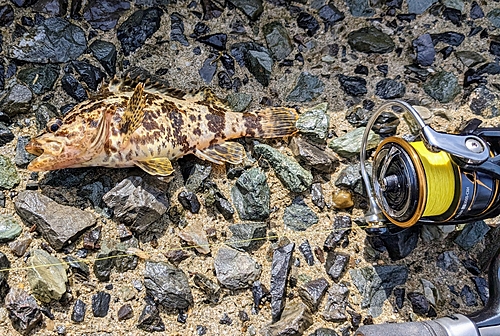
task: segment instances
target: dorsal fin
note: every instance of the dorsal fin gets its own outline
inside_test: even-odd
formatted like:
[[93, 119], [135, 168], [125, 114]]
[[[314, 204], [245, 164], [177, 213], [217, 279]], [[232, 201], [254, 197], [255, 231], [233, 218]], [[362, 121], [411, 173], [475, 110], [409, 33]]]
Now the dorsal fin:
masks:
[[144, 84], [144, 91], [147, 93], [151, 93], [153, 94], [158, 93], [166, 95], [178, 99], [183, 100], [186, 94], [184, 91], [174, 88], [170, 87], [163, 81], [155, 77], [144, 74], [132, 76], [128, 74], [122, 79], [115, 76], [110, 82], [107, 87], [109, 91], [114, 93], [125, 92], [131, 92], [135, 90], [137, 84], [142, 83]]
[[144, 94], [144, 84], [140, 83], [136, 87], [133, 94], [130, 98], [128, 102], [127, 107], [122, 117], [119, 127], [120, 132], [125, 134], [125, 138], [124, 143], [128, 140], [129, 136], [141, 125], [144, 117], [144, 107], [145, 103]]
[[205, 87], [198, 91], [193, 91], [185, 95], [184, 98], [191, 101], [201, 104], [214, 107], [218, 110], [222, 110], [225, 111], [229, 109], [229, 108], [225, 101], [216, 96], [211, 89]]

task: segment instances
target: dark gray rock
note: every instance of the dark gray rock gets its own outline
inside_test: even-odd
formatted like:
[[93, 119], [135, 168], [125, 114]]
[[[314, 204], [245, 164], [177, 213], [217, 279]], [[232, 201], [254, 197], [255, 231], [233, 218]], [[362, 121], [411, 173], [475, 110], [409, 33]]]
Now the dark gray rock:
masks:
[[[361, 178], [360, 167], [359, 163], [357, 164], [351, 164], [342, 170], [335, 182], [335, 186], [342, 188], [351, 190], [360, 195], [364, 195], [365, 194], [363, 182]], [[370, 163], [366, 164], [366, 170], [371, 178], [371, 172], [372, 168]]]
[[321, 185], [321, 183], [313, 183], [311, 186], [311, 199], [312, 203], [322, 210], [324, 209], [326, 205], [325, 200], [323, 193], [323, 189]]
[[227, 242], [228, 245], [236, 249], [249, 252], [250, 251], [256, 250], [264, 244], [266, 240], [267, 227], [266, 223], [243, 223], [239, 224], [233, 224], [228, 227], [231, 232], [232, 232], [232, 236]]
[[260, 16], [263, 11], [263, 7], [262, 0], [230, 0], [231, 3], [243, 13], [248, 16], [251, 20], [255, 20]]
[[33, 28], [27, 35], [15, 40], [11, 46], [10, 51], [10, 57], [22, 61], [34, 63], [63, 63], [71, 60], [75, 60], [87, 49], [87, 43], [84, 31], [79, 27], [61, 18], [48, 18], [40, 25]]
[[165, 192], [147, 183], [141, 177], [133, 176], [122, 181], [104, 195], [103, 200], [106, 205], [113, 210], [115, 218], [130, 227], [130, 229], [140, 234], [148, 230], [152, 224], [156, 221], [166, 212], [169, 207], [168, 199]]
[[318, 14], [325, 24], [327, 29], [328, 29], [328, 27], [332, 26], [338, 22], [342, 21], [345, 17], [344, 13], [339, 10], [335, 5], [336, 4], [332, 1], [328, 2], [330, 3], [324, 5], [318, 10]]
[[188, 191], [195, 192], [200, 191], [203, 185], [203, 182], [207, 179], [211, 172], [212, 168], [210, 165], [202, 165], [195, 163], [187, 172], [187, 178], [185, 182], [185, 186]]
[[407, 296], [412, 306], [413, 312], [414, 312], [419, 315], [429, 317], [435, 316], [435, 310], [430, 304], [427, 299], [423, 294], [416, 292], [411, 292], [406, 295]]
[[208, 85], [212, 80], [214, 76], [217, 71], [217, 56], [213, 54], [210, 54], [208, 58], [206, 58], [202, 66], [198, 71], [200, 76], [204, 81]]
[[367, 53], [378, 53], [380, 54], [392, 52], [395, 48], [395, 44], [391, 37], [383, 32], [374, 27], [366, 27], [352, 32], [347, 35], [348, 42], [351, 48], [357, 51]]
[[436, 53], [434, 48], [434, 44], [430, 34], [423, 34], [413, 41], [413, 46], [415, 50], [416, 54], [416, 62], [423, 66], [430, 66], [434, 62]]
[[[215, 34], [213, 34], [201, 36], [196, 40], [211, 47], [219, 51], [223, 51], [226, 50], [227, 36], [227, 34], [219, 33]], [[231, 58], [223, 58], [227, 60]], [[234, 68], [232, 74], [234, 75]], [[221, 57], [221, 61], [224, 62], [222, 59]], [[234, 66], [234, 61], [233, 63], [233, 68]]]
[[252, 285], [252, 289], [251, 287], [252, 293], [253, 303], [252, 312], [253, 314], [257, 314], [259, 309], [261, 308], [265, 301], [269, 299], [270, 294], [266, 287], [259, 281], [255, 281]]
[[88, 265], [84, 262], [79, 260], [72, 256], [67, 256], [63, 258], [64, 262], [67, 263], [68, 267], [71, 271], [71, 273], [76, 276], [75, 277], [84, 281], [88, 281], [90, 276], [90, 270]]
[[96, 40], [89, 45], [89, 49], [94, 57], [98, 60], [105, 70], [109, 75], [113, 75], [116, 73], [116, 69], [117, 51], [115, 45], [110, 42], [105, 41], [101, 40]]
[[16, 199], [14, 204], [17, 214], [29, 225], [35, 225], [42, 234], [45, 239], [54, 249], [59, 250], [67, 244], [73, 242], [85, 230], [95, 224], [96, 220], [95, 216], [91, 213], [72, 207], [61, 205], [55, 202], [49, 198], [34, 191], [21, 191]]
[[263, 26], [263, 31], [267, 45], [274, 59], [279, 61], [284, 59], [292, 52], [293, 48], [290, 38], [286, 29], [282, 25], [279, 21], [274, 21]]
[[483, 240], [486, 235], [491, 228], [483, 221], [477, 221], [475, 222], [467, 224], [456, 238], [454, 241], [455, 243], [465, 250], [469, 250], [473, 248], [476, 244]]
[[295, 246], [294, 242], [289, 244], [275, 249], [273, 255], [273, 259], [271, 269], [271, 281], [270, 285], [271, 305], [271, 311], [273, 323], [277, 322], [281, 317], [285, 303], [285, 293], [287, 286], [288, 275], [290, 271], [293, 252]]
[[31, 91], [27, 86], [19, 84], [15, 84], [0, 102], [0, 106], [3, 112], [10, 117], [20, 114], [28, 113], [32, 111], [32, 103], [33, 95]]
[[20, 167], [24, 167], [25, 166], [33, 160], [36, 156], [27, 152], [25, 148], [31, 138], [30, 136], [20, 136], [17, 140], [16, 148], [16, 152], [14, 160], [15, 164]]
[[421, 228], [417, 226], [412, 226], [412, 227], [404, 229], [396, 233], [383, 233], [380, 237], [389, 254], [389, 257], [393, 260], [399, 260], [404, 258], [410, 254], [414, 250], [417, 245], [421, 230]]
[[142, 330], [149, 332], [160, 332], [165, 331], [165, 326], [163, 321], [161, 318], [159, 310], [154, 303], [147, 303], [144, 308], [139, 317], [137, 327]]
[[375, 10], [369, 6], [369, 2], [368, 1], [360, 0], [347, 0], [346, 3], [349, 8], [351, 14], [355, 17], [370, 17], [374, 15], [375, 14]]
[[478, 305], [477, 300], [477, 296], [473, 291], [470, 286], [466, 285], [465, 284], [460, 293], [461, 298], [465, 305], [469, 307], [472, 306], [476, 306]]
[[78, 74], [81, 81], [82, 81], [86, 84], [89, 89], [96, 91], [99, 85], [103, 82], [105, 75], [100, 69], [100, 68], [95, 66], [91, 64], [86, 61], [73, 61], [72, 64], [73, 67]]
[[188, 46], [190, 45], [185, 35], [184, 34], [184, 28], [183, 17], [178, 13], [172, 13], [170, 16], [171, 25], [171, 29], [170, 36], [171, 41], [176, 41], [180, 43], [180, 44], [184, 46]]
[[327, 252], [335, 250], [335, 249], [340, 243], [345, 241], [352, 228], [352, 224], [350, 216], [335, 216], [333, 224], [333, 231], [329, 234], [325, 240], [323, 248]]
[[241, 112], [245, 110], [249, 105], [250, 104], [252, 99], [252, 95], [245, 93], [232, 93], [232, 94], [227, 95], [226, 100], [231, 109], [236, 112]]
[[488, 12], [486, 16], [493, 26], [497, 28], [500, 28], [500, 8], [495, 8]]
[[437, 257], [437, 266], [442, 269], [446, 271], [453, 272], [457, 272], [459, 267], [460, 263], [459, 259], [453, 251], [446, 251], [442, 253]]
[[60, 69], [58, 65], [50, 64], [48, 65], [20, 70], [17, 78], [21, 81], [29, 86], [29, 87], [34, 93], [39, 95], [52, 90], [55, 83], [59, 75]]
[[8, 283], [9, 271], [4, 269], [8, 269], [11, 267], [11, 263], [7, 257], [4, 253], [0, 252], [0, 302], [4, 302], [4, 300], [10, 289], [10, 287]]
[[108, 31], [114, 28], [120, 18], [126, 10], [130, 9], [130, 4], [128, 1], [118, 0], [89, 0], [86, 4], [83, 11], [83, 18], [95, 29], [99, 29], [104, 31]]
[[56, 107], [51, 104], [47, 103], [42, 103], [35, 112], [36, 123], [38, 131], [45, 130], [46, 130], [47, 125], [50, 120], [60, 116], [60, 114], [57, 109]]
[[218, 251], [214, 259], [214, 266], [217, 278], [224, 287], [234, 290], [246, 288], [250, 287], [254, 281], [258, 280], [262, 270], [260, 265], [246, 253], [240, 252], [234, 249], [227, 247], [221, 247]]
[[469, 97], [469, 102], [468, 104], [471, 110], [474, 114], [479, 115], [485, 118], [493, 118], [500, 115], [500, 112], [498, 108], [498, 95], [490, 90], [486, 87], [481, 85], [474, 89], [471, 93]]
[[14, 11], [13, 7], [9, 4], [4, 5], [0, 6], [0, 26], [5, 27], [6, 27], [12, 24], [14, 20]]
[[268, 49], [261, 45], [253, 42], [234, 43], [231, 47], [231, 54], [240, 66], [245, 66], [258, 82], [264, 86], [268, 86], [272, 70], [273, 60]]
[[336, 252], [328, 252], [327, 257], [325, 264], [325, 269], [327, 274], [336, 282], [341, 278], [345, 271], [350, 259], [350, 255], [344, 253]]
[[315, 212], [306, 205], [304, 201], [301, 198], [299, 201], [295, 200], [292, 204], [286, 207], [284, 212], [283, 219], [284, 224], [289, 228], [295, 231], [304, 231], [311, 226], [317, 223], [319, 219]]
[[0, 243], [3, 243], [11, 241], [18, 237], [21, 233], [22, 231], [22, 227], [15, 221], [13, 217], [5, 215], [0, 215]]
[[71, 316], [71, 320], [78, 323], [84, 321], [86, 309], [86, 305], [82, 300], [78, 299], [77, 299], [74, 304], [73, 309]]
[[475, 276], [471, 278], [475, 285], [477, 291], [482, 302], [483, 306], [486, 305], [489, 298], [489, 289], [487, 281], [484, 278]]
[[118, 321], [121, 321], [131, 319], [133, 316], [133, 310], [131, 305], [129, 304], [125, 304], [118, 310], [117, 315]]
[[346, 311], [347, 301], [347, 297], [349, 293], [348, 287], [344, 283], [336, 284], [334, 283], [328, 292], [328, 296], [326, 304], [322, 316], [326, 321], [338, 323], [343, 322], [347, 320]]
[[314, 256], [310, 245], [307, 239], [306, 238], [299, 246], [299, 250], [303, 255], [306, 261], [309, 266], [313, 266], [314, 264]]
[[269, 217], [270, 211], [270, 190], [267, 181], [266, 175], [258, 168], [253, 168], [246, 171], [240, 176], [231, 190], [232, 202], [238, 212], [240, 219], [245, 220], [253, 220], [260, 221]]
[[93, 316], [96, 317], [105, 317], [108, 313], [111, 296], [110, 294], [105, 292], [100, 291], [93, 295], [92, 296], [92, 308]]
[[377, 266], [373, 267], [369, 266], [361, 269], [350, 270], [351, 279], [356, 287], [363, 296], [363, 299], [361, 305], [362, 308], [369, 308], [369, 313], [374, 317], [379, 316], [382, 312], [382, 307], [383, 303], [390, 295], [394, 287], [402, 285], [406, 282], [408, 275], [408, 270], [406, 266], [395, 266]]
[[408, 12], [412, 14], [421, 14], [423, 13], [435, 3], [438, 1], [436, 0], [408, 0]]
[[7, 127], [4, 123], [0, 122], [0, 147], [3, 146], [12, 141], [15, 137], [11, 130]]
[[288, 304], [282, 312], [281, 319], [266, 327], [261, 330], [260, 333], [265, 336], [278, 336], [301, 335], [312, 323], [312, 317], [306, 305], [300, 301], [298, 302], [292, 302]]
[[298, 291], [299, 295], [304, 303], [308, 306], [309, 310], [313, 313], [317, 311], [322, 299], [326, 292], [329, 286], [329, 284], [327, 280], [323, 278], [313, 280], [309, 281], [300, 287]]
[[193, 281], [196, 286], [204, 293], [207, 299], [206, 301], [213, 304], [217, 304], [220, 302], [221, 290], [220, 286], [210, 279], [204, 275], [200, 273], [195, 273], [193, 277]]
[[368, 84], [364, 78], [356, 76], [347, 76], [340, 74], [338, 78], [341, 87], [346, 94], [354, 96], [358, 96], [366, 94], [367, 92], [366, 84]]
[[191, 213], [195, 214], [199, 212], [201, 206], [199, 201], [195, 193], [188, 191], [183, 191], [179, 193], [178, 198], [179, 201], [184, 208], [185, 209], [190, 211]]
[[13, 287], [9, 292], [5, 298], [5, 306], [9, 313], [9, 317], [15, 330], [25, 335], [30, 333], [43, 319], [41, 308], [38, 305], [35, 298], [23, 290], [16, 287]]
[[473, 1], [471, 5], [470, 12], [470, 18], [473, 20], [479, 19], [484, 17], [484, 13], [482, 9], [476, 1]]
[[335, 330], [327, 328], [318, 328], [311, 334], [308, 335], [311, 336], [338, 336], [338, 335], [335, 331]]
[[193, 298], [187, 277], [183, 271], [165, 262], [157, 262], [147, 261], [144, 274], [144, 284], [146, 288], [146, 293], [154, 298], [163, 306], [168, 309], [178, 309], [185, 310], [193, 304]]
[[446, 103], [450, 102], [461, 92], [461, 88], [459, 84], [456, 76], [450, 72], [442, 71], [437, 74], [428, 80], [424, 85], [424, 90], [428, 95], [442, 103]]
[[48, 303], [54, 300], [60, 300], [66, 292], [66, 284], [68, 280], [65, 268], [61, 261], [44, 250], [36, 249], [32, 251], [28, 262], [29, 268], [27, 272], [27, 278], [33, 295], [39, 300], [43, 302]]
[[139, 48], [143, 46], [147, 39], [153, 35], [158, 30], [160, 26], [161, 17], [163, 13], [161, 9], [154, 7], [143, 10], [137, 10], [120, 25], [117, 31], [117, 37], [121, 44], [124, 55], [127, 56]]
[[61, 81], [61, 85], [64, 91], [70, 96], [78, 102], [82, 102], [88, 99], [88, 95], [85, 89], [82, 85], [75, 77], [70, 74], [66, 74], [62, 77]]
[[295, 86], [289, 94], [286, 99], [287, 101], [294, 102], [307, 102], [312, 100], [321, 94], [324, 90], [324, 84], [319, 77], [306, 72], [302, 72], [298, 78]]
[[296, 123], [296, 126], [299, 132], [303, 134], [312, 140], [322, 143], [327, 139], [330, 126], [330, 119], [327, 113], [328, 105], [327, 103], [321, 103], [309, 109], [304, 110], [300, 115]]
[[253, 146], [255, 154], [265, 159], [269, 162], [277, 176], [288, 190], [299, 193], [308, 189], [312, 183], [312, 174], [303, 168], [292, 158], [282, 153], [268, 145], [262, 144]]
[[391, 79], [383, 79], [376, 84], [376, 89], [375, 94], [383, 99], [390, 99], [401, 98], [405, 95], [406, 91], [405, 85], [401, 82]]

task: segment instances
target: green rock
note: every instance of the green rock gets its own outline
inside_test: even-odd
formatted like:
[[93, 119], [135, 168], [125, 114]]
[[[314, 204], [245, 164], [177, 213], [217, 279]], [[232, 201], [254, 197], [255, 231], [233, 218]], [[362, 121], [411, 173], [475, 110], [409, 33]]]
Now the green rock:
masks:
[[24, 69], [19, 72], [18, 79], [28, 85], [35, 94], [42, 94], [45, 92], [52, 90], [53, 86], [59, 75], [60, 67], [57, 65], [53, 65], [49, 65], [27, 69]]
[[[360, 127], [338, 138], [334, 139], [329, 143], [329, 147], [338, 154], [343, 157], [349, 158], [355, 156], [359, 154], [361, 150], [361, 144], [365, 128], [366, 127]], [[380, 141], [380, 137], [372, 131], [370, 131], [367, 141], [367, 150], [376, 148]]]
[[302, 72], [298, 78], [296, 85], [285, 100], [293, 102], [305, 102], [310, 101], [319, 95], [324, 91], [324, 84], [318, 77], [313, 75], [306, 72]]
[[293, 192], [299, 193], [306, 190], [311, 186], [313, 179], [312, 174], [304, 168], [294, 159], [265, 144], [260, 144], [255, 146], [254, 147], [254, 152], [259, 156], [261, 156], [269, 162], [277, 176], [287, 189]]
[[390, 36], [374, 27], [366, 27], [352, 32], [347, 35], [348, 42], [352, 49], [360, 52], [369, 53], [378, 53], [380, 54], [392, 52], [395, 48], [395, 44]]
[[227, 245], [228, 245], [238, 250], [247, 251], [257, 250], [261, 246], [265, 243], [266, 239], [267, 227], [266, 223], [260, 222], [255, 223], [243, 223], [230, 225], [228, 228], [232, 233], [232, 237], [227, 241]]
[[369, 1], [365, 0], [346, 0], [346, 4], [348, 5], [350, 12], [354, 17], [370, 17], [374, 15], [375, 14], [375, 10], [369, 6]]
[[232, 200], [241, 220], [253, 220], [260, 221], [268, 218], [270, 213], [270, 190], [267, 181], [266, 175], [258, 168], [253, 168], [246, 171], [237, 179], [236, 183], [231, 190]]
[[252, 99], [252, 95], [244, 93], [233, 93], [228, 95], [226, 99], [228, 104], [233, 111], [237, 112], [241, 112], [245, 110], [248, 106], [250, 103]]
[[7, 156], [0, 155], [0, 188], [6, 189], [10, 189], [19, 184], [21, 182], [16, 169], [15, 166]]
[[322, 103], [304, 111], [299, 117], [296, 123], [297, 130], [303, 134], [307, 136], [312, 140], [320, 141], [321, 142], [326, 141], [330, 124], [329, 116], [326, 112], [328, 107], [328, 103]]
[[284, 212], [283, 220], [285, 225], [289, 228], [295, 231], [304, 231], [312, 225], [317, 223], [319, 219], [315, 212], [311, 209], [301, 200], [300, 202], [295, 202], [286, 208]]
[[283, 60], [292, 52], [293, 48], [290, 38], [285, 28], [278, 21], [274, 21], [265, 25], [263, 28], [263, 33], [264, 33], [267, 45], [274, 59], [279, 60]]
[[441, 71], [430, 79], [424, 86], [424, 90], [428, 95], [442, 103], [447, 103], [451, 101], [461, 92], [461, 88], [457, 78], [452, 72]]
[[22, 227], [10, 216], [6, 216], [0, 215], [0, 243], [11, 241], [18, 237], [22, 231]]
[[52, 300], [60, 300], [66, 291], [66, 282], [68, 281], [65, 268], [60, 260], [51, 255], [47, 251], [36, 249], [31, 252], [31, 256], [28, 262], [28, 266], [30, 267], [27, 272], [28, 281], [30, 285], [33, 295], [39, 300], [46, 303], [50, 302]]
[[421, 14], [423, 13], [435, 3], [439, 1], [437, 0], [407, 0], [408, 6], [408, 12], [411, 14]]
[[485, 62], [486, 60], [481, 54], [473, 51], [456, 51], [454, 54], [461, 62], [464, 66], [469, 67], [474, 67], [474, 66], [479, 64]]
[[499, 28], [500, 28], [500, 8], [496, 8], [492, 10], [486, 15], [489, 20], [494, 27]]
[[263, 7], [262, 0], [230, 0], [231, 3], [242, 12], [246, 15], [252, 20], [256, 20], [261, 14], [263, 11]]
[[247, 56], [247, 67], [250, 72], [254, 75], [258, 82], [264, 86], [268, 86], [270, 77], [272, 71], [273, 61], [269, 53], [265, 51], [249, 50]]
[[443, 0], [441, 1], [444, 7], [455, 9], [461, 12], [465, 11], [464, 10], [464, 1], [462, 0]]

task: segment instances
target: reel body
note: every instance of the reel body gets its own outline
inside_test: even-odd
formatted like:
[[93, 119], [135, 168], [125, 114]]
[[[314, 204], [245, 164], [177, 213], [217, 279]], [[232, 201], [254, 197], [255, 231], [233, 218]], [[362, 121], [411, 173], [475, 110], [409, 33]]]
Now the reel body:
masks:
[[[418, 222], [428, 224], [459, 224], [497, 216], [500, 212], [500, 160], [497, 155], [500, 151], [500, 128], [478, 128], [481, 122], [476, 119], [469, 122], [460, 134], [439, 133], [424, 123], [417, 111], [410, 105], [404, 102], [396, 101], [384, 105], [371, 117], [366, 128], [360, 157], [362, 174], [369, 199], [369, 209], [365, 215], [369, 227], [368, 231], [376, 232], [382, 230], [388, 221], [402, 228], [410, 227]], [[381, 142], [375, 152], [373, 160], [372, 180], [369, 179], [364, 162], [367, 136], [376, 119], [386, 108], [395, 106], [400, 107], [412, 117], [415, 123], [409, 124], [410, 128], [416, 129], [417, 136], [408, 141], [400, 137], [395, 136], [387, 138]]]

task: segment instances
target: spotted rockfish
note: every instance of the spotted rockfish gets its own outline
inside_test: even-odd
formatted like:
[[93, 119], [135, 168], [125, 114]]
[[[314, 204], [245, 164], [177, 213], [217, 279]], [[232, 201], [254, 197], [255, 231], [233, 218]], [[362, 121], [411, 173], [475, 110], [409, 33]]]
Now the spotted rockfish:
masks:
[[234, 112], [222, 101], [207, 89], [191, 93], [185, 93], [175, 89], [165, 87], [157, 83], [143, 82], [135, 83], [130, 78], [123, 81], [114, 80], [94, 98], [76, 105], [63, 119], [52, 119], [43, 134], [31, 140], [26, 147], [27, 151], [38, 156], [29, 164], [28, 169], [35, 171], [41, 171], [91, 166], [120, 167], [138, 166], [150, 174], [166, 176], [173, 172], [171, 160], [190, 154], [217, 164], [228, 163], [237, 164], [241, 162], [245, 155], [244, 147], [239, 143], [226, 140], [242, 137], [268, 138], [286, 136], [294, 133], [297, 114], [293, 108], [279, 107], [266, 108], [254, 113], [242, 113]]

